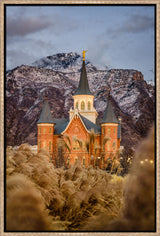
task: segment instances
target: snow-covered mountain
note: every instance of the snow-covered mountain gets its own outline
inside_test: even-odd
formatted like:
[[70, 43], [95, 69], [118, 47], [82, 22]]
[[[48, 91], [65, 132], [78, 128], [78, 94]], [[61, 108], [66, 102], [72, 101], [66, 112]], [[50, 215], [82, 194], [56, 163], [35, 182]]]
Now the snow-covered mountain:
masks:
[[[7, 144], [12, 145], [17, 145], [27, 141], [32, 144], [36, 144], [37, 131], [36, 124], [40, 114], [43, 104], [44, 95], [47, 91], [52, 114], [54, 118], [60, 118], [63, 114], [67, 119], [69, 110], [73, 103], [72, 95], [76, 90], [80, 77], [80, 72], [82, 64], [82, 57], [76, 53], [61, 53], [41, 59], [35, 62], [30, 66], [22, 65], [6, 73], [6, 124]], [[108, 90], [110, 87], [110, 91], [112, 102], [116, 115], [122, 117], [122, 144], [128, 148], [131, 148], [136, 145], [140, 138], [145, 136], [154, 119], [154, 87], [151, 85], [146, 83], [141, 72], [134, 70], [113, 69], [109, 70], [99, 70], [87, 60], [86, 63], [86, 67], [89, 84], [91, 92], [95, 95], [94, 101], [96, 110], [99, 114], [97, 121], [100, 122], [107, 104], [108, 94]]]
[[153, 85], [151, 86], [155, 86], [155, 84], [153, 80], [149, 80], [145, 82], [147, 82], [147, 84]]
[[[32, 63], [31, 65], [39, 68], [54, 69], [52, 70], [60, 71], [66, 73], [68, 73], [79, 72], [81, 68], [82, 62], [82, 56], [79, 55], [79, 54], [71, 52], [72, 53], [61, 53], [54, 55], [45, 57]], [[95, 66], [94, 66], [87, 60], [86, 59], [86, 64], [88, 68], [89, 71], [93, 71], [93, 72], [97, 70]]]

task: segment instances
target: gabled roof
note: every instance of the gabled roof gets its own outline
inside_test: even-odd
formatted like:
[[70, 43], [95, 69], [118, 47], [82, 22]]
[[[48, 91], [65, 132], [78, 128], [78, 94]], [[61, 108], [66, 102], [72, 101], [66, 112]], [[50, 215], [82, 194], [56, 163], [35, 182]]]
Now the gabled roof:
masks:
[[84, 62], [83, 60], [82, 67], [80, 78], [79, 85], [77, 90], [75, 94], [73, 95], [92, 95], [92, 93], [90, 92], [87, 76], [85, 64], [85, 60]]
[[53, 124], [54, 123], [50, 110], [50, 108], [48, 103], [48, 99], [45, 99], [43, 109], [42, 107], [42, 111], [39, 119], [37, 123], [37, 124], [44, 123], [49, 123]]
[[72, 119], [67, 123], [68, 122], [64, 123], [63, 129], [64, 128], [62, 132], [61, 130], [61, 133], [65, 132], [65, 129], [66, 131], [72, 121], [75, 115], [78, 115], [81, 121], [84, 126], [84, 127], [88, 133], [92, 128], [94, 130], [96, 134], [99, 134], [101, 129], [100, 126], [97, 125], [92, 122], [83, 116], [78, 112], [76, 112], [72, 117]]
[[118, 123], [118, 121], [114, 113], [111, 103], [110, 99], [109, 98], [108, 102], [104, 115], [103, 119], [101, 123]]
[[80, 114], [78, 115], [80, 116], [88, 131], [90, 131], [92, 128], [96, 134], [99, 134], [101, 131], [101, 127], [95, 124]]

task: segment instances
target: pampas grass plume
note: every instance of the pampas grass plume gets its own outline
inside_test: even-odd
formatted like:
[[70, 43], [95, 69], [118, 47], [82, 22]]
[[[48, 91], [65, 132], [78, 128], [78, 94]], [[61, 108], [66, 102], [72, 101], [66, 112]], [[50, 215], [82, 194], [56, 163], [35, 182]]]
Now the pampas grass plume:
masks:
[[[155, 230], [155, 184], [154, 153], [154, 129], [153, 127], [148, 137], [144, 140], [142, 142], [136, 152], [136, 156], [131, 169], [129, 173], [124, 182], [124, 193], [123, 206], [116, 218], [114, 216], [116, 209], [112, 208], [112, 214], [108, 214], [109, 210], [103, 214], [96, 217], [89, 218], [88, 224], [81, 228], [84, 230], [111, 231], [144, 231], [151, 232]], [[108, 189], [108, 193], [110, 193], [112, 197], [113, 203], [116, 202], [116, 208], [118, 205], [118, 200], [115, 188], [118, 190], [119, 185], [117, 181], [117, 177], [114, 177], [109, 184]], [[119, 202], [119, 208], [123, 204]], [[113, 188], [112, 189], [112, 184], [116, 184]], [[119, 190], [121, 193], [121, 186]]]
[[46, 211], [45, 210], [45, 206], [42, 198], [40, 193], [34, 188], [34, 184], [28, 179], [25, 176], [18, 174], [8, 177], [7, 184], [7, 200], [6, 227], [7, 231], [42, 231], [47, 230], [52, 227], [51, 226], [51, 222], [49, 217]]

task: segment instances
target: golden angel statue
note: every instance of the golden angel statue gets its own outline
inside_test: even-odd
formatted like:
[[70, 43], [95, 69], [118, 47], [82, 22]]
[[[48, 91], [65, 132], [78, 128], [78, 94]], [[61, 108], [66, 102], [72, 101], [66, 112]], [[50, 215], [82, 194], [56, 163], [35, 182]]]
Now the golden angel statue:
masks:
[[85, 60], [85, 54], [87, 51], [88, 50], [85, 51], [84, 49], [82, 55], [83, 53], [83, 60]]

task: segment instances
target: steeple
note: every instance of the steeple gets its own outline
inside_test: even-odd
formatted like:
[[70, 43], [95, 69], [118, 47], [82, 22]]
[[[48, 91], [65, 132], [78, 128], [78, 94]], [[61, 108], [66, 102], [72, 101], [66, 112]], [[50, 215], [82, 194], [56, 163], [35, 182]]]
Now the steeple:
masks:
[[71, 121], [72, 116], [78, 111], [81, 115], [89, 120], [95, 124], [96, 122], [97, 115], [98, 115], [94, 107], [94, 96], [90, 91], [88, 82], [86, 69], [85, 64], [85, 55], [86, 51], [83, 51], [83, 59], [81, 72], [79, 84], [78, 88], [76, 92], [73, 96], [74, 102], [74, 109], [71, 108], [69, 112], [69, 116]]
[[92, 95], [92, 93], [90, 91], [88, 82], [86, 70], [85, 63], [85, 52], [87, 51], [83, 51], [83, 60], [81, 73], [80, 78], [79, 85], [77, 90], [75, 94], [73, 95]]
[[48, 102], [48, 98], [46, 95], [44, 105], [39, 119], [37, 123], [37, 124], [44, 123], [49, 123], [53, 124], [54, 122], [52, 118], [52, 117], [49, 106]]
[[118, 123], [118, 121], [115, 115], [111, 104], [110, 95], [109, 96], [108, 103], [105, 111], [103, 119], [101, 123]]

